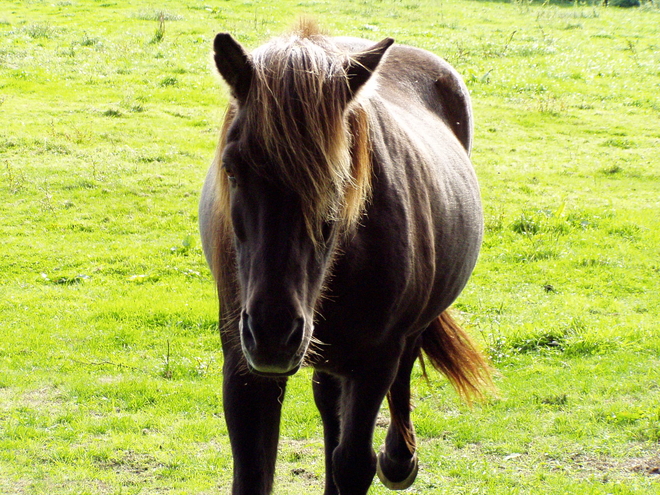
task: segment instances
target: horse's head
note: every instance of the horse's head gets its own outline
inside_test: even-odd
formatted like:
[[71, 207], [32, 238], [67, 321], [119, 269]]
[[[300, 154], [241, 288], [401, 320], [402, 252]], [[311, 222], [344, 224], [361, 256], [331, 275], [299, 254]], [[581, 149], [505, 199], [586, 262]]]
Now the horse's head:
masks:
[[229, 34], [218, 34], [214, 44], [216, 67], [230, 87], [234, 100], [228, 113], [219, 164], [223, 170], [220, 186], [226, 199], [226, 216], [232, 227], [240, 304], [239, 330], [241, 346], [251, 372], [272, 376], [293, 374], [299, 368], [308, 350], [313, 331], [314, 315], [340, 237], [354, 228], [363, 212], [370, 188], [370, 168], [365, 113], [356, 111], [355, 95], [369, 78], [393, 40], [387, 39], [362, 53], [350, 55], [340, 52], [328, 39], [318, 35], [296, 35], [269, 43], [249, 55]]

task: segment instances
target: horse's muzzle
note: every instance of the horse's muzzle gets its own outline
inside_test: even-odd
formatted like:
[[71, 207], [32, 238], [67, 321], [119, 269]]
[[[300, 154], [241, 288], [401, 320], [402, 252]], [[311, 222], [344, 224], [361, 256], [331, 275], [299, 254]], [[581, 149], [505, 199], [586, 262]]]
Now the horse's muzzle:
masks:
[[305, 327], [305, 321], [303, 317], [297, 317], [283, 321], [261, 322], [244, 312], [241, 318], [240, 332], [242, 349], [247, 361], [250, 370], [257, 374], [267, 376], [288, 376], [294, 374], [300, 367], [306, 350]]

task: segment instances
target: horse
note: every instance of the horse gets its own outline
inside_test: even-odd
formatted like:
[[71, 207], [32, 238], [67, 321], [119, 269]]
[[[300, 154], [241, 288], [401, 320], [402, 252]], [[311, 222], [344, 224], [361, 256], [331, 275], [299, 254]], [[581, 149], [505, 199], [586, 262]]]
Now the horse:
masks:
[[[203, 250], [216, 282], [220, 308], [219, 323], [223, 357], [223, 406], [233, 457], [232, 494], [269, 494], [273, 488], [281, 412], [287, 379], [303, 366], [313, 366], [313, 396], [323, 423], [325, 466], [325, 495], [365, 495], [376, 474], [389, 489], [403, 489], [411, 485], [418, 471], [416, 439], [411, 418], [410, 374], [418, 357], [426, 374], [422, 353], [468, 399], [481, 396], [491, 383], [489, 363], [447, 310], [465, 286], [477, 260], [484, 230], [479, 187], [469, 158], [473, 131], [471, 103], [467, 89], [457, 72], [444, 59], [421, 49], [396, 44], [390, 37], [376, 43], [359, 38], [326, 36], [311, 22], [303, 21], [298, 28], [249, 52], [228, 33], [217, 34], [214, 41], [214, 63], [231, 94], [214, 159], [205, 179], [198, 210]], [[386, 397], [391, 417], [383, 449], [376, 455], [371, 443], [378, 414]]]

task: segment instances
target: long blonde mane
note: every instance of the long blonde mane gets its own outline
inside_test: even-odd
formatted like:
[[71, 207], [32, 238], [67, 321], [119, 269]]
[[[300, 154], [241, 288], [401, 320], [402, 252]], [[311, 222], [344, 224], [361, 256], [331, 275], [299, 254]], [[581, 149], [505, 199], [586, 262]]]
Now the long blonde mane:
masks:
[[[350, 55], [336, 46], [331, 39], [319, 33], [313, 23], [304, 20], [298, 29], [288, 36], [277, 38], [255, 50], [251, 56], [254, 72], [248, 97], [243, 109], [245, 117], [243, 125], [249, 131], [250, 143], [260, 147], [269, 159], [267, 163], [252, 163], [255, 173], [277, 180], [300, 197], [308, 230], [314, 237], [323, 220], [339, 221], [344, 231], [351, 230], [360, 219], [371, 192], [371, 170], [367, 115], [365, 109], [350, 94], [346, 70], [350, 61]], [[226, 114], [216, 160], [217, 167], [226, 139], [226, 134], [236, 114], [236, 104], [232, 102]], [[226, 189], [227, 184], [224, 180], [221, 188]], [[226, 190], [222, 196], [228, 200]]]

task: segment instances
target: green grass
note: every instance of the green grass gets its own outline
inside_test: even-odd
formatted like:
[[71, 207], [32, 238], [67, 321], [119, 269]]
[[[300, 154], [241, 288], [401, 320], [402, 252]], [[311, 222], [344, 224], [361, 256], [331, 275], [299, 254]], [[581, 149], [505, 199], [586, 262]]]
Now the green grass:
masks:
[[[463, 74], [473, 97], [476, 122], [473, 160], [480, 179], [486, 214], [486, 234], [481, 259], [470, 283], [454, 309], [494, 362], [500, 395], [470, 409], [461, 404], [445, 380], [437, 376], [427, 385], [417, 369], [413, 380], [422, 469], [411, 494], [660, 494], [660, 283], [660, 11], [649, 2], [631, 10], [575, 3], [402, 0], [225, 1], [173, 0], [135, 6], [123, 0], [0, 1], [0, 494], [226, 493], [230, 482], [231, 460], [221, 404], [221, 352], [216, 328], [217, 305], [212, 282], [201, 252], [196, 225], [198, 192], [213, 153], [227, 95], [211, 68], [209, 53], [215, 32], [230, 31], [249, 48], [287, 29], [300, 14], [311, 14], [331, 33], [377, 39], [388, 37], [441, 54]], [[323, 490], [322, 428], [310, 392], [310, 370], [303, 370], [290, 381], [283, 422], [276, 493], [295, 495]], [[384, 438], [387, 415], [385, 410], [376, 433], [376, 448]], [[388, 493], [376, 480], [372, 494]]]

